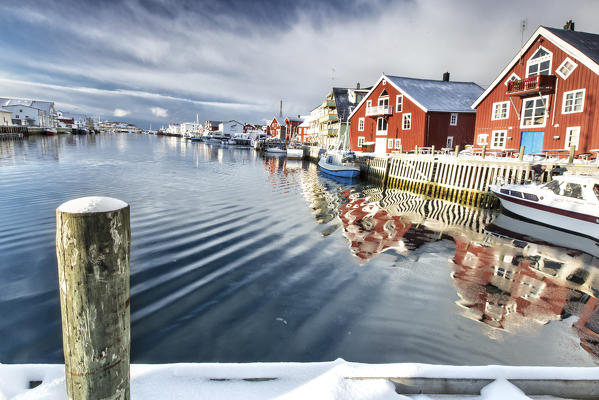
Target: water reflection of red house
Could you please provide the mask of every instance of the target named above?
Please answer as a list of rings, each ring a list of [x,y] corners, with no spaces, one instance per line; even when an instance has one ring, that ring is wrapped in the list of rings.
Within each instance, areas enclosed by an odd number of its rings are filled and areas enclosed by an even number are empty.
[[[573,327],[580,339],[580,345],[586,351],[596,356],[599,356],[599,301],[593,297],[589,297],[583,307],[579,315],[579,318]]]
[[[460,300],[459,304],[469,310],[473,317],[492,327],[509,330],[511,326],[521,321],[522,317],[542,323],[560,319],[569,294],[570,290],[531,267],[533,260],[517,253],[515,248],[490,247],[456,236],[454,238],[456,245],[453,276]]]
[[[366,199],[358,197],[352,198],[349,191],[344,191],[343,196],[347,198],[348,202],[339,207],[339,215],[343,225],[345,235],[350,242],[350,249],[354,255],[365,261],[377,254],[391,248],[399,246],[405,233],[410,229],[411,225],[408,221],[401,216],[392,216],[385,209],[380,207],[377,203],[369,203]]]

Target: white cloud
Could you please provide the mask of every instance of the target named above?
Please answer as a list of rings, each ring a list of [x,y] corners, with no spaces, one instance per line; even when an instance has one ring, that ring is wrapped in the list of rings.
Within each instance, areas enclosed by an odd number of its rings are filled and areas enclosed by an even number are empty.
[[[118,108],[117,107],[114,111],[113,115],[116,117],[124,117],[130,114],[131,113],[130,111]]]
[[[151,107],[151,110],[152,114],[158,117],[166,118],[168,115],[168,110],[160,107]]]

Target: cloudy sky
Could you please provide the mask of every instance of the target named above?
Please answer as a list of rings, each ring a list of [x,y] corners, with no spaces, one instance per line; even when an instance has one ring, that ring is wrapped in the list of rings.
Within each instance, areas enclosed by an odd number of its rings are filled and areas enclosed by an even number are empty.
[[[145,128],[192,120],[227,119],[255,122],[278,115],[280,99],[286,115],[306,114],[322,101],[332,86],[351,87],[359,81],[363,87],[374,83],[382,73],[439,80],[443,72],[450,71],[452,80],[476,82],[485,88],[519,49],[522,41],[521,20],[527,20],[524,41],[541,25],[561,28],[569,18],[576,22],[576,30],[599,33],[599,0],[293,0],[189,0],[179,1],[157,0],[68,0],[0,1],[0,97],[31,98],[54,101],[59,109],[107,119],[133,122]]]

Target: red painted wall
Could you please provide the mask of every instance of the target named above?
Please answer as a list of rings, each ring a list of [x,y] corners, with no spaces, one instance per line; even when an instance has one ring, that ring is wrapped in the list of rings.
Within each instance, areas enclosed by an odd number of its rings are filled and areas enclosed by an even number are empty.
[[[446,147],[447,136],[454,136],[453,146],[473,143],[475,120],[475,113],[458,113],[458,121],[456,126],[450,126],[450,112],[431,112],[427,113],[392,85],[389,81],[384,85],[380,82],[353,115],[350,119],[350,148],[355,151],[374,151],[374,145],[370,146],[358,147],[358,137],[365,136],[365,142],[375,142],[376,138],[394,139],[399,138],[405,151],[413,150],[417,146],[421,147],[434,145],[437,149]],[[378,105],[378,98],[384,89],[389,95],[389,105],[393,106],[393,114],[388,117],[388,127],[387,134],[383,136],[376,136],[377,117],[365,115],[368,100],[372,100],[372,106]],[[412,124],[409,130],[403,130],[403,115],[407,113],[411,113]],[[402,112],[396,113],[396,98],[398,94],[403,94],[403,103]],[[363,116],[365,120],[364,131],[358,131],[359,121]],[[391,153],[395,148],[390,149],[387,145],[386,153]]]
[[[543,149],[565,149],[566,127],[581,126],[578,153],[584,153],[591,149],[599,148],[599,117],[597,99],[599,92],[599,76],[590,70],[578,60],[569,56],[546,38],[540,36],[522,56],[522,61],[516,64],[478,106],[475,130],[475,135],[488,134],[488,142],[490,143],[492,131],[504,129],[508,131],[507,148],[520,148],[521,131],[544,131]],[[557,76],[557,89],[555,94],[549,95],[548,115],[545,128],[521,128],[517,113],[522,114],[522,98],[515,96],[510,96],[514,103],[509,104],[509,119],[492,121],[493,103],[510,100],[506,93],[507,87],[504,83],[514,72],[523,80],[526,76],[526,62],[537,50],[541,45],[552,53],[551,74]],[[565,92],[586,88],[583,112],[570,114],[562,114],[562,105]],[[576,63],[577,67],[566,80],[554,73],[567,56]]]

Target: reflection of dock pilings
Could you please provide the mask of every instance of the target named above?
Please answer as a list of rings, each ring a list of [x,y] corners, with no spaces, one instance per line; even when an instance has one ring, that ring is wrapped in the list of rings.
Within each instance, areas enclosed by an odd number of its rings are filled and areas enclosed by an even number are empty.
[[[363,158],[360,162],[361,169],[360,173],[363,178],[380,182],[384,189],[393,188],[409,191],[466,205],[489,208],[495,208],[499,206],[498,199],[489,192],[489,187],[499,181],[503,182],[521,184],[532,179],[531,167],[533,163],[509,158],[503,159],[471,159],[459,158],[451,155],[431,154],[411,154],[399,153],[385,158],[373,157]],[[304,146],[304,156],[311,160],[317,161],[323,150],[317,147]],[[597,166],[575,166],[569,165],[568,169],[583,173],[592,173],[597,171]],[[556,166],[547,164],[549,170]]]

